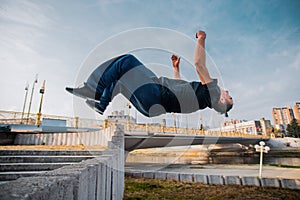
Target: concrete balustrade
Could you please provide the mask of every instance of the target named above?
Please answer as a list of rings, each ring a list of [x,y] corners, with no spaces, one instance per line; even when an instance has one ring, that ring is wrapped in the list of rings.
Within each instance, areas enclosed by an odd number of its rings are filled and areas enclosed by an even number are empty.
[[[294,179],[286,179],[268,178],[248,177],[230,176],[214,175],[192,174],[182,173],[178,172],[158,171],[126,170],[126,175],[131,177],[140,178],[151,178],[165,180],[174,180],[184,182],[195,182],[204,184],[219,185],[234,185],[253,186],[274,187],[278,187],[292,189],[300,189],[300,180]]]
[[[14,143],[16,145],[76,145],[95,146],[93,145],[102,146],[107,146],[107,141],[111,141],[112,135],[114,132],[114,128],[116,125],[108,128],[99,130],[100,131],[88,132],[83,132],[77,131],[79,132],[61,133],[18,133],[15,138]]]
[[[111,143],[109,140],[106,145],[110,147],[109,148],[93,159],[85,160],[73,165],[67,165],[57,169],[39,174],[32,177],[26,177],[0,184],[0,199],[4,199],[8,200],[15,199],[33,199],[66,200],[70,199],[83,200],[106,199],[119,200],[123,198],[124,188],[124,134],[123,127],[115,126],[114,129],[110,128],[111,134]],[[85,136],[89,141],[89,145],[93,145],[97,139],[96,134],[91,134],[91,137]],[[29,137],[19,138],[19,141],[27,141],[31,142],[38,141],[33,139]],[[46,137],[44,141],[57,143],[59,141],[51,141],[50,137]],[[78,140],[72,139],[68,143],[78,142]]]

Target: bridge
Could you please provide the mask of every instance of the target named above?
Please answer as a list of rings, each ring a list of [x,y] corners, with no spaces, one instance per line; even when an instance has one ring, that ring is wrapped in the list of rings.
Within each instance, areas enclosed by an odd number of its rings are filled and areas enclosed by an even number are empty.
[[[223,144],[229,144],[238,143],[244,145],[255,144],[262,140],[268,140],[269,136],[240,133],[238,132],[226,132],[203,130],[192,128],[168,127],[163,124],[142,124],[134,123],[125,115],[121,118],[115,121],[101,120],[90,120],[86,119],[56,116],[46,115],[42,116],[48,119],[55,119],[65,121],[65,127],[59,130],[55,127],[50,127],[50,132],[53,130],[52,134],[49,134],[49,126],[46,134],[44,130],[43,124],[39,126],[35,125],[35,114],[31,114],[28,124],[20,124],[26,122],[26,118],[22,120],[20,112],[0,111],[1,118],[0,116],[0,124],[10,126],[11,132],[8,136],[4,136],[6,140],[4,141],[13,141],[18,134],[18,139],[27,136],[20,144],[34,144],[57,145],[63,144],[66,145],[76,145],[80,144],[93,145],[97,145],[96,141],[98,141],[98,145],[102,145],[103,141],[107,141],[110,137],[109,131],[104,131],[118,124],[122,124],[124,127],[125,141],[125,151],[131,151],[135,149],[162,147],[183,146],[196,145]],[[0,139],[4,137],[1,133]],[[95,142],[90,142],[92,140]]]
[[[199,145],[222,144],[231,144],[238,143],[247,146],[251,144],[255,144],[263,140],[268,140],[267,138],[259,137],[228,136],[208,135],[199,135],[193,134],[195,135],[164,133],[156,133],[149,135],[134,134],[129,134],[125,132],[125,151],[131,151],[135,149],[151,148],[158,147],[167,147],[180,146]]]
[[[260,135],[252,135],[233,132],[215,132],[191,129],[184,129],[176,128],[175,132],[173,127],[163,127],[155,125],[151,126],[133,125],[131,127],[127,127],[124,131],[125,146],[124,147],[126,151],[131,151],[136,149],[179,146],[199,145],[222,144],[231,144],[238,143],[244,145],[256,144],[262,140],[268,141],[269,137]],[[9,133],[1,133],[2,138],[10,139],[7,144],[34,145],[78,145],[82,144],[85,146],[103,146],[107,141],[111,139],[110,126],[99,129],[77,129],[72,127],[68,127],[62,132],[43,132],[43,128],[37,126],[29,125],[2,124],[2,126],[9,126],[11,129]],[[55,126],[54,130],[58,128]]]

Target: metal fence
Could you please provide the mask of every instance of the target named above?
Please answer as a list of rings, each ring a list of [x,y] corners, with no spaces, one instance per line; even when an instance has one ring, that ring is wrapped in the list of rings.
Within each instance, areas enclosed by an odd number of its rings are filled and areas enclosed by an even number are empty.
[[[66,125],[69,127],[84,128],[88,127],[89,128],[98,128],[103,126],[103,120],[87,119],[86,118],[72,117],[61,116],[53,115],[42,114],[42,118],[55,119],[66,120]],[[22,112],[8,111],[0,111],[0,123],[5,124],[22,124],[35,125],[36,123],[37,118],[37,114],[30,113],[29,118],[22,117]]]

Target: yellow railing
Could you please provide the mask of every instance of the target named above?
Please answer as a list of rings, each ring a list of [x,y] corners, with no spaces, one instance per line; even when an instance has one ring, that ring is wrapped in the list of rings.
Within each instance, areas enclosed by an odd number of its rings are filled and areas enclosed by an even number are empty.
[[[66,123],[68,127],[84,128],[98,128],[103,126],[103,120],[90,119],[74,117],[69,117],[53,115],[43,114],[40,116],[43,118],[55,119],[66,120]],[[0,123],[5,124],[21,124],[36,125],[37,118],[37,114],[31,113],[29,114],[29,118],[25,117],[23,119],[21,118],[22,114],[21,112],[7,111],[0,111]]]
[[[267,139],[271,136],[263,135],[256,135],[237,132],[228,132],[216,131],[202,130],[193,128],[189,128],[169,127],[156,124],[140,124],[124,122],[110,122],[106,120],[85,119],[76,117],[67,117],[51,115],[43,115],[44,118],[62,119],[67,121],[67,126],[74,127],[105,128],[113,124],[120,123],[124,125],[126,131],[137,131],[153,133],[159,133],[166,134],[164,133],[180,134],[203,135],[217,136],[228,137],[241,137],[260,138]],[[30,114],[30,119],[27,121],[26,117],[21,121],[21,112],[0,111],[0,123],[15,124],[30,124],[34,125],[36,121],[36,114]],[[9,116],[9,119],[4,117],[5,116]]]
[[[212,136],[229,137],[244,137],[268,139],[271,136],[261,135],[256,135],[237,132],[229,132],[213,131],[205,130],[193,129],[174,127],[170,127],[158,125],[148,124],[143,124],[123,123],[126,131],[139,132],[160,133],[165,134],[169,133],[176,134],[197,135],[208,135]],[[117,123],[118,122],[109,122],[108,121],[107,126]]]

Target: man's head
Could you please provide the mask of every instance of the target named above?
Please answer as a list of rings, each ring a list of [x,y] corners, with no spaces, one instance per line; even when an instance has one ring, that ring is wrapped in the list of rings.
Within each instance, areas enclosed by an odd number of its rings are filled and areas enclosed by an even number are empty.
[[[228,117],[228,116],[227,112],[232,109],[233,105],[233,100],[231,96],[230,96],[228,91],[222,89],[220,92],[220,97],[219,102],[218,102],[213,106],[215,110],[221,113],[222,114],[226,113],[225,114],[225,116]]]
[[[233,101],[231,96],[230,96],[228,91],[220,88],[218,85],[218,83],[217,79],[213,79],[213,81],[207,84],[206,84],[210,95],[211,107],[212,108],[218,112],[222,114],[225,114],[226,117],[228,117],[227,112],[232,109],[233,105]]]

